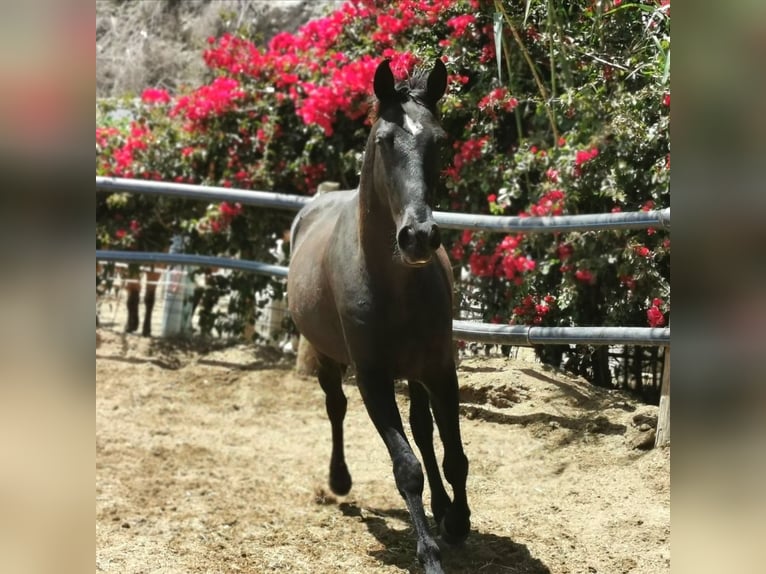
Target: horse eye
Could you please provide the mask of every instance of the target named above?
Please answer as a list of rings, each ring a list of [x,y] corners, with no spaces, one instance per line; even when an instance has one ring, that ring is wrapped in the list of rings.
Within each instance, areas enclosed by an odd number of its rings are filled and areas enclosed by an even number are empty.
[[[393,143],[394,135],[393,131],[381,131],[376,134],[375,140],[378,145],[390,145]]]

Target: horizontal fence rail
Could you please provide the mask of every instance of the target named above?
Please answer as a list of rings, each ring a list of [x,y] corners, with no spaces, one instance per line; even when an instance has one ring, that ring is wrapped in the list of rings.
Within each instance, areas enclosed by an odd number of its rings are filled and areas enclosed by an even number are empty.
[[[442,212],[434,212],[434,218],[441,227],[452,229],[468,229],[474,231],[534,233],[638,229],[653,227],[670,228],[670,207],[662,210],[597,214],[569,215],[542,217],[496,216],[491,215]]]
[[[464,229],[506,233],[518,232],[529,233],[569,232],[574,231],[597,231],[615,229],[670,228],[670,207],[660,210],[630,212],[541,217],[498,216],[434,211],[434,218],[437,224],[447,229]],[[297,211],[310,201],[311,197],[263,191],[247,190],[146,180],[137,180],[96,176],[96,189],[106,191],[120,191],[215,201],[233,201],[248,205]]]
[[[482,343],[532,346],[534,344],[572,344],[668,346],[670,342],[670,328],[606,327],[539,327],[520,325],[505,325],[456,320],[453,323],[453,339]],[[230,258],[185,254],[174,254],[158,252],[136,252],[96,250],[96,261],[123,261],[148,264],[158,263],[196,267],[214,267],[234,269],[270,276],[287,277],[288,267],[252,261],[246,261]]]
[[[670,346],[670,328],[613,327],[539,327],[523,325],[512,325],[490,324],[469,321],[455,320],[453,324],[453,339],[492,344],[501,344],[530,346],[536,344],[566,344],[666,346]]]
[[[96,261],[119,261],[150,264],[160,263],[174,265],[181,265],[195,267],[216,267],[240,270],[262,275],[281,277],[287,277],[288,267],[281,266],[260,262],[221,257],[186,254],[155,252],[140,252],[96,250]]]
[[[147,180],[137,180],[96,176],[96,189],[106,191],[121,191],[153,195],[178,197],[219,202],[226,201],[233,201],[248,205],[297,211],[312,199],[311,197],[263,191],[235,189],[231,188],[175,183]]]

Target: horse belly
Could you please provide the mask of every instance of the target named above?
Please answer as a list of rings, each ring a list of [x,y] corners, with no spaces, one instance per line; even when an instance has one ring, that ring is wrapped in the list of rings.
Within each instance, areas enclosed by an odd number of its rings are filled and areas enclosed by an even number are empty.
[[[341,363],[348,364],[349,362],[338,313],[323,264],[324,255],[333,227],[330,221],[316,221],[308,229],[304,229],[300,245],[292,255],[288,277],[288,306],[292,319],[300,333],[320,352]]]

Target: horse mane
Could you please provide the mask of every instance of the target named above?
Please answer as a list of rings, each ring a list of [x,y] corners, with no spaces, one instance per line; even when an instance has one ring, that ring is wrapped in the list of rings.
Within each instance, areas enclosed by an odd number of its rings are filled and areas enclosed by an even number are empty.
[[[429,73],[429,69],[416,68],[411,75],[396,84],[395,89],[399,95],[401,103],[403,103],[411,100],[435,113],[437,110],[427,104],[425,100],[425,96],[427,92],[427,84]],[[370,106],[370,120],[373,124],[379,118],[380,108],[380,103],[373,94],[371,97],[373,105]]]
[[[427,89],[427,83],[429,71],[424,69],[416,69],[413,74],[404,80],[396,84],[396,90],[402,97],[404,102],[411,99],[422,105],[428,107],[424,99]]]

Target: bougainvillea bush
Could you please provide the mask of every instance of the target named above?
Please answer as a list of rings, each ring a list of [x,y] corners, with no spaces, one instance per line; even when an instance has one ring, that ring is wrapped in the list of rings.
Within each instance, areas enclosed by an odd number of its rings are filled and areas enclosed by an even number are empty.
[[[97,111],[96,174],[309,194],[324,180],[338,181],[343,188],[355,187],[372,111],[371,87],[375,67],[384,58],[390,58],[395,75],[404,79],[414,68],[442,57],[450,73],[448,92],[441,103],[443,124],[450,137],[443,159],[443,176],[436,200],[436,209],[465,212],[533,216],[659,209],[669,206],[669,35],[670,5],[666,0],[637,2],[605,1],[356,0],[345,3],[325,17],[308,22],[295,33],[279,33],[267,43],[257,43],[233,31],[210,41],[202,56],[211,73],[208,83],[173,95],[150,87],[117,115],[104,108]],[[663,326],[668,322],[670,239],[664,230],[536,234],[444,233],[458,277],[464,269],[460,291],[488,322],[545,325],[583,325]],[[97,245],[112,248],[155,249],[168,244],[170,235],[181,232],[189,238],[189,251],[267,260],[275,238],[281,237],[293,215],[227,203],[207,205],[196,202],[102,193],[97,195]],[[606,356],[586,347],[539,349],[544,359],[559,364],[565,352],[571,367],[603,383]],[[231,284],[243,309],[252,304],[252,289],[264,280],[235,274]]]

